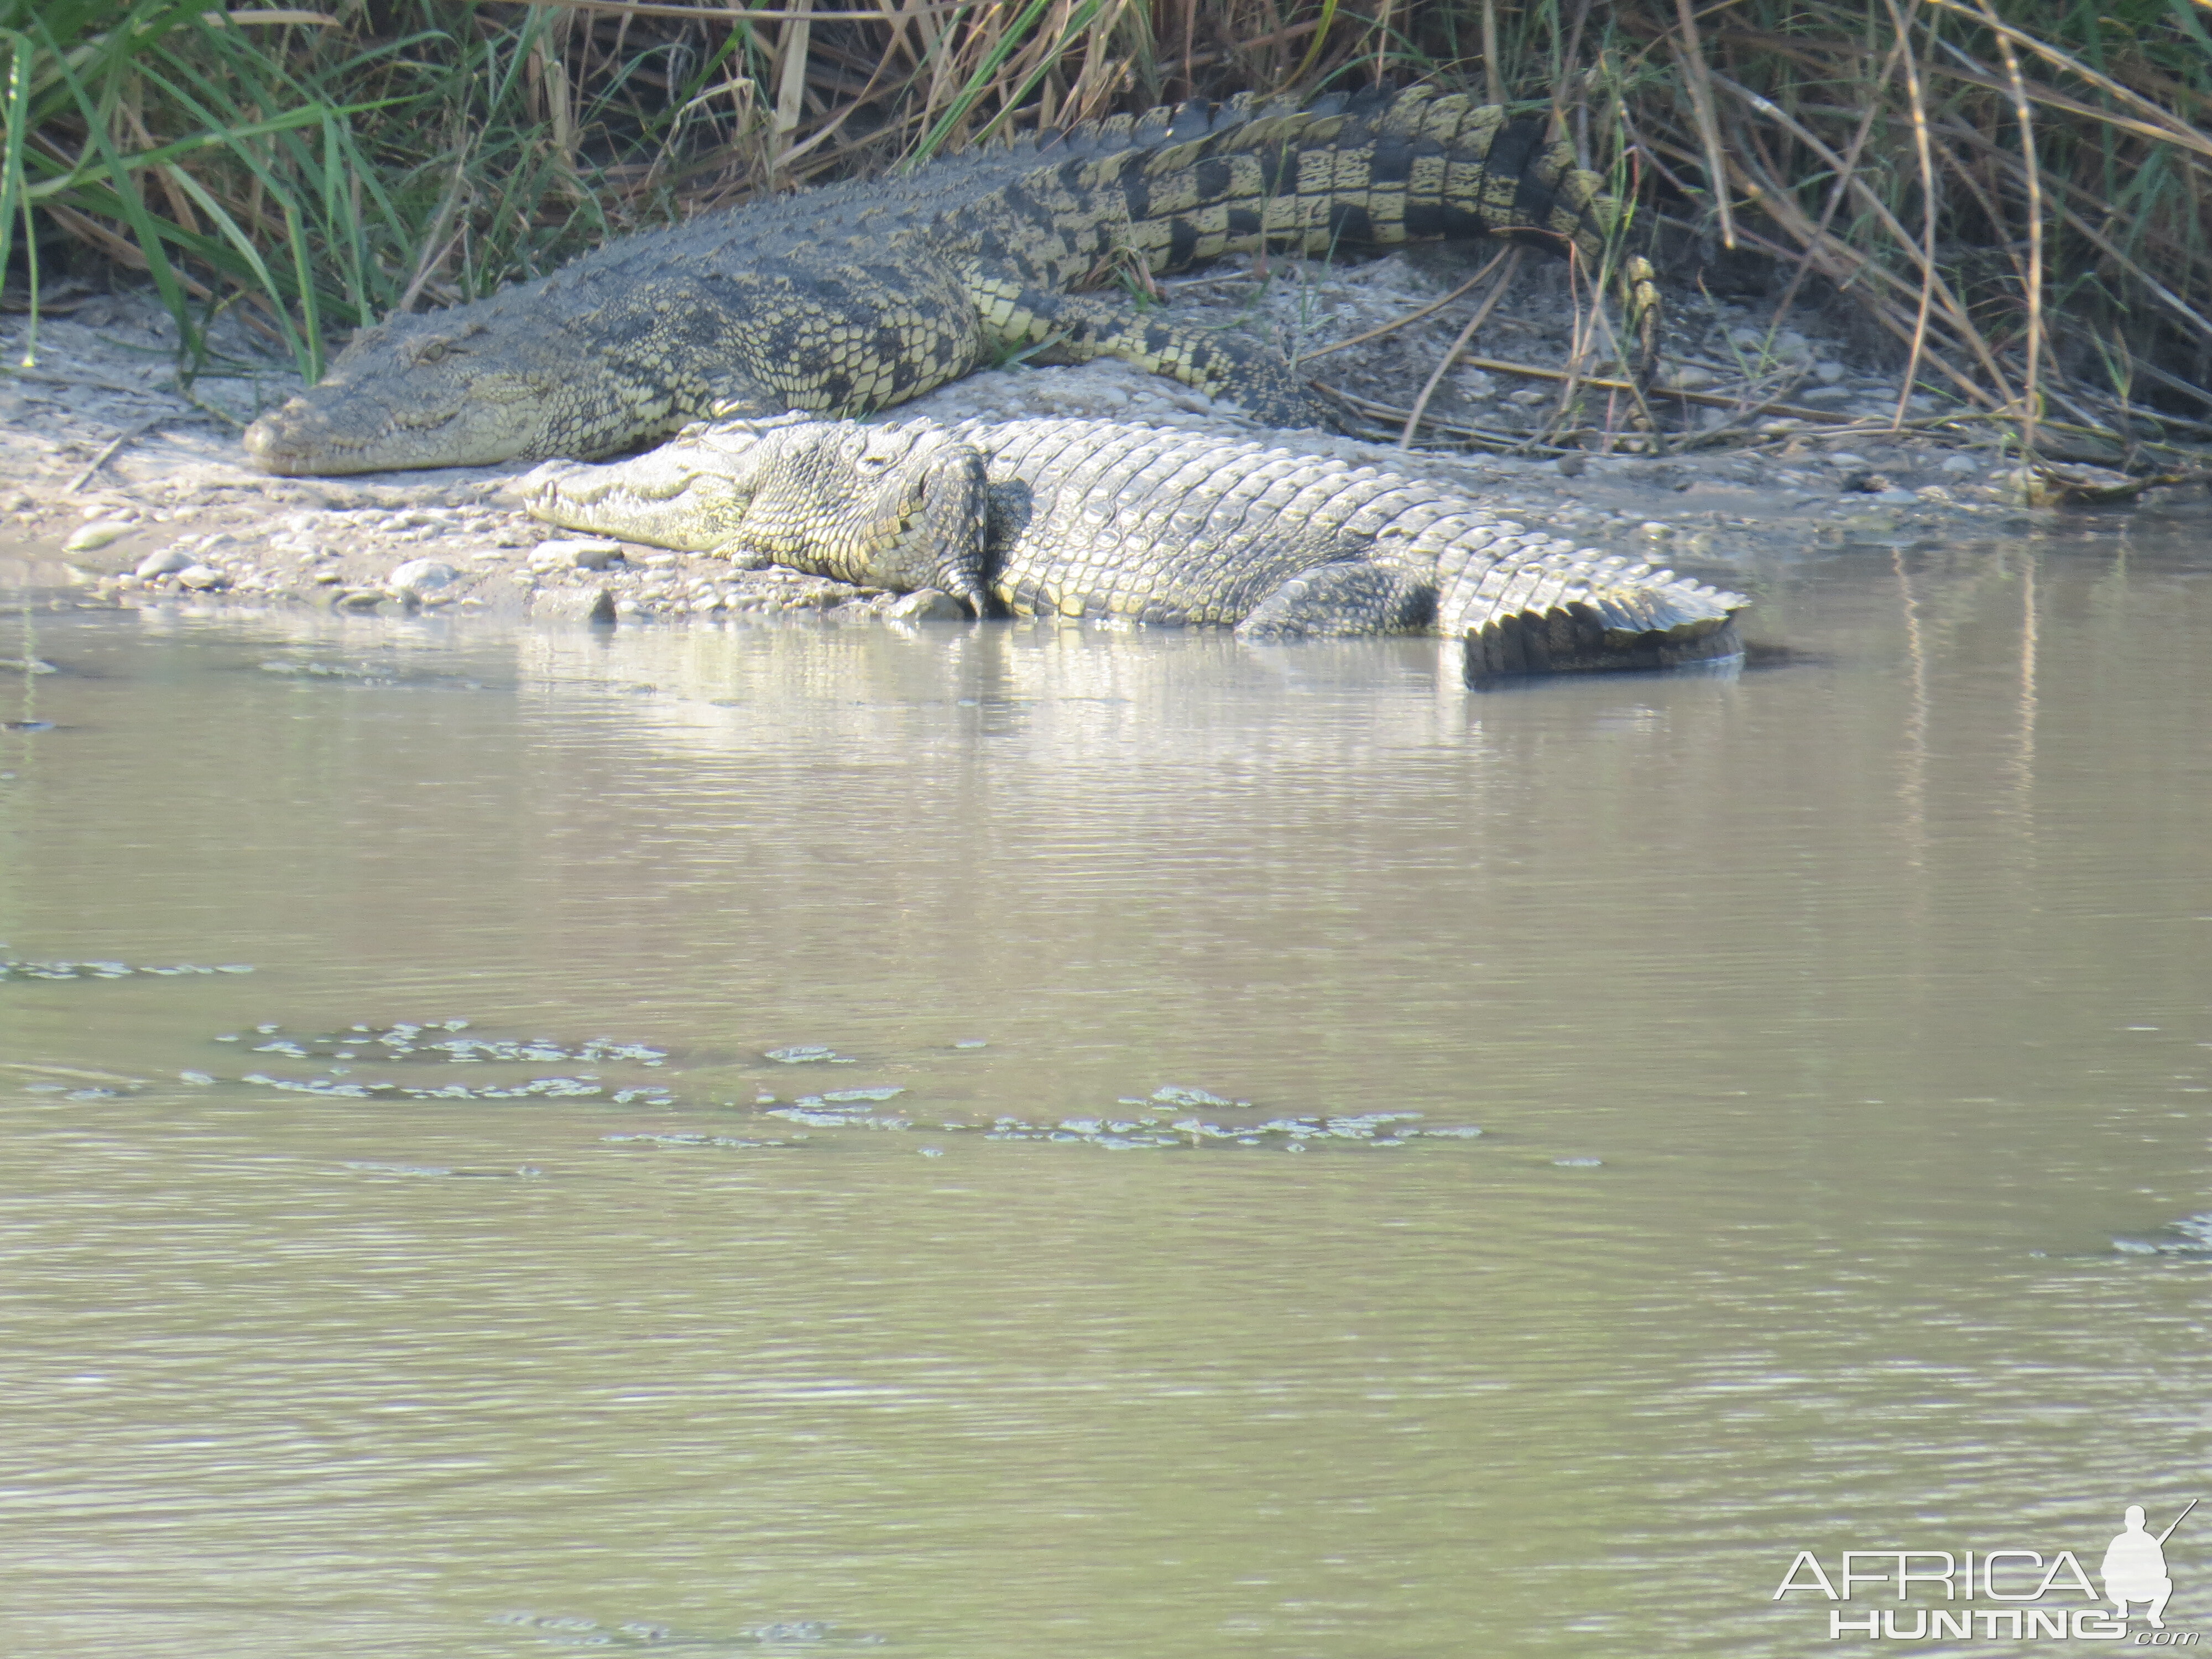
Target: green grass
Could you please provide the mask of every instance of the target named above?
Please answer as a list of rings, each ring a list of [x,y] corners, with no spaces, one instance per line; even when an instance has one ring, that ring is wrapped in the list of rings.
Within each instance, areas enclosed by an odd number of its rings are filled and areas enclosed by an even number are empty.
[[[2157,403],[2202,416],[2212,379],[2212,15],[2186,0],[1722,0],[1718,3],[1464,0],[1023,0],[1005,7],[822,0],[806,21],[658,5],[640,12],[401,0],[350,0],[339,10],[204,12],[205,0],[0,0],[0,258],[15,284],[35,288],[64,243],[145,273],[178,320],[189,367],[204,361],[208,319],[231,307],[313,377],[329,339],[397,310],[457,302],[538,273],[605,236],[822,177],[909,163],[979,139],[1195,94],[1426,78],[1552,111],[1585,156],[1660,214],[1771,256],[1862,305],[1922,380],[2019,424],[2025,441],[2047,417],[2155,436]]]

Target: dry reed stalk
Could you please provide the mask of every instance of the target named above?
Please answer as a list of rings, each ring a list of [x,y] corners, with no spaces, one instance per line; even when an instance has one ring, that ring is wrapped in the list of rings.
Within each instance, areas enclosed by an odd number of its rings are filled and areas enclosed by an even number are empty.
[[[423,241],[423,250],[407,284],[392,310],[402,314],[411,311],[422,289],[459,239],[441,243],[468,186],[466,167],[468,143],[465,138],[455,158],[453,174]]]
[[[2016,52],[2001,27],[1995,31],[2013,94],[2015,118],[2019,125],[2023,173],[2027,197],[2029,250],[2025,295],[2027,315],[2025,373],[2021,410],[2021,447],[2023,456],[2032,461],[2036,453],[2035,434],[2042,351],[2043,217],[2040,167],[2036,149],[2033,121]],[[1981,9],[1992,26],[2000,21],[1984,0]]]
[[[1302,353],[1297,361],[1301,363],[1389,335],[1424,319],[1460,298],[1486,278],[1507,256],[1502,252],[1486,263],[1473,276],[1438,299],[1360,334]]]
[[[2145,270],[2100,230],[2062,199],[2055,210],[2060,221],[2122,268],[2184,325],[2203,339],[2212,343],[2212,322]],[[1972,129],[1950,125],[1945,131],[1984,149],[1992,165],[2010,172],[2025,190],[2027,169],[2018,159],[1996,151],[1991,140]],[[2045,179],[2088,203],[2088,193],[2063,180]]]
[[[1917,334],[1924,339],[1932,307],[1939,303],[1946,325],[1954,331],[1960,347],[1976,355],[1995,384],[2003,386],[2003,375],[1961,304],[1938,272],[1927,240],[1917,242],[1863,178],[1812,132],[1765,97],[1717,73],[1712,80],[1806,145],[1848,185],[1850,191],[1887,230],[1897,246],[1911,254],[1922,275],[1917,288],[1898,282],[1898,286],[1913,293],[1921,309],[1914,325],[1901,337],[1909,343]],[[1770,173],[1755,175],[1747,160],[1738,155],[1734,161],[1750,178],[1756,177],[1762,207],[1808,245],[1831,246],[1851,255],[1863,272],[1896,281],[1878,262],[1858,255],[1832,235],[1819,235],[1784,187]]]
[[[1830,186],[1814,234],[1826,238],[1848,191],[1850,179],[1856,174],[1859,157],[1875,121],[1882,96],[1896,73],[1904,51],[1901,46],[1893,48],[1884,64],[1850,142],[1839,156],[1841,167]],[[1790,311],[1810,266],[1809,257],[1801,256],[1788,287],[1775,307],[1771,328],[1778,328]]]
[[[776,92],[769,138],[773,148],[769,172],[772,185],[787,172],[788,159],[805,109],[807,68],[811,37],[811,0],[792,0],[792,14],[781,25],[771,67]]]
[[[2162,139],[2212,158],[2212,137],[2069,53],[1978,9],[1971,9],[1965,0],[1925,0],[1930,6],[1966,15],[1990,28],[1992,33],[2102,91],[2132,111],[2151,131]],[[2117,125],[2120,119],[2106,111],[2087,111],[2100,121]]]
[[[1902,426],[1926,346],[1929,319],[1937,281],[1936,258],[1938,204],[1926,112],[1917,56],[1910,47],[1911,21],[1893,0],[1884,0],[1900,46],[1923,187],[1923,242],[1919,251],[1922,281],[1919,303],[1893,422]],[[1957,309],[1957,319],[1963,328],[1972,331],[1962,307]],[[1911,0],[1915,15],[1921,0]]]
[[[1711,182],[1713,204],[1717,213],[1724,246],[1732,251],[1736,247],[1735,228],[1729,196],[1727,171],[1722,161],[1720,137],[1708,64],[1699,41],[1694,0],[1676,0],[1680,43],[1674,55],[1690,95],[1694,119],[1705,150],[1707,176]]]
[[[1505,88],[1498,62],[1499,49],[1497,0],[1482,0],[1480,13],[1480,46],[1484,70],[1486,101],[1493,106],[1505,103]]]
[[[1401,450],[1410,449],[1413,435],[1440,381],[1470,339],[1504,297],[1516,275],[1522,250],[1516,246],[1504,255],[1503,265],[1495,282],[1428,378],[1407,416],[1396,444]]]

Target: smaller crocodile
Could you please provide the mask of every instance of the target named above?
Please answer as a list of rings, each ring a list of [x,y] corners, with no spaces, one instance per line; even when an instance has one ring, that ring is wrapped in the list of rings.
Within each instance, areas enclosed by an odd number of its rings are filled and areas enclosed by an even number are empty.
[[[1470,676],[1554,670],[1655,667],[1729,656],[1742,649],[1731,618],[1747,599],[1504,519],[1471,500],[1375,467],[1183,429],[1069,419],[870,425],[788,416],[773,420],[696,423],[656,451],[607,465],[548,462],[518,484],[532,514],[556,525],[666,548],[766,559],[805,571],[895,591],[941,590],[981,617],[997,605],[1016,615],[1231,626],[1249,640],[1426,632],[1464,639]]]

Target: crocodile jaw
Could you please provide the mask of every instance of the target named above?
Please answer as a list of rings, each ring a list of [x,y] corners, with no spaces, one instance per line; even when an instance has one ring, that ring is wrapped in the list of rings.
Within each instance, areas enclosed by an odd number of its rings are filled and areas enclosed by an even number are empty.
[[[475,315],[402,315],[360,333],[333,361],[322,380],[251,424],[242,441],[255,466],[283,477],[486,465],[580,453],[594,435],[593,405],[614,400],[612,380],[597,354],[580,350],[556,328],[531,325],[505,294]]]
[[[542,412],[523,400],[507,404],[467,399],[449,409],[395,408],[325,383],[294,398],[247,427],[242,441],[254,465],[263,471],[287,477],[347,474],[436,467],[490,465],[548,453]]]

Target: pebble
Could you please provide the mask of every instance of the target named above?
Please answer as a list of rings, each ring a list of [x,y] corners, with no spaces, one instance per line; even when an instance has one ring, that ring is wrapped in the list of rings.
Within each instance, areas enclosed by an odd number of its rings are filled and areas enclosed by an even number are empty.
[[[573,622],[610,626],[617,619],[616,597],[612,590],[603,586],[586,586],[540,592],[532,595],[528,612],[533,620]]]
[[[886,619],[899,622],[914,622],[927,620],[963,620],[967,614],[963,607],[950,596],[939,590],[924,588],[905,595],[886,609],[884,613]]]
[[[136,526],[131,521],[113,519],[88,520],[63,544],[64,552],[87,552],[104,548],[132,531]]]
[[[387,588],[395,594],[419,593],[436,591],[449,586],[459,579],[459,574],[452,566],[435,560],[418,559],[406,562],[392,569],[386,580]]]
[[[198,591],[210,591],[228,586],[229,579],[222,572],[204,564],[192,563],[176,573],[178,581],[182,586]]]
[[[149,554],[135,567],[135,575],[142,580],[176,574],[193,566],[196,561],[180,544]]]
[[[1940,471],[1957,474],[1972,473],[1980,471],[1980,463],[1972,456],[1966,454],[1953,454],[1942,461]]]
[[[595,539],[558,538],[538,543],[529,561],[536,568],[562,568],[599,571],[623,560],[623,544],[617,542]]]

